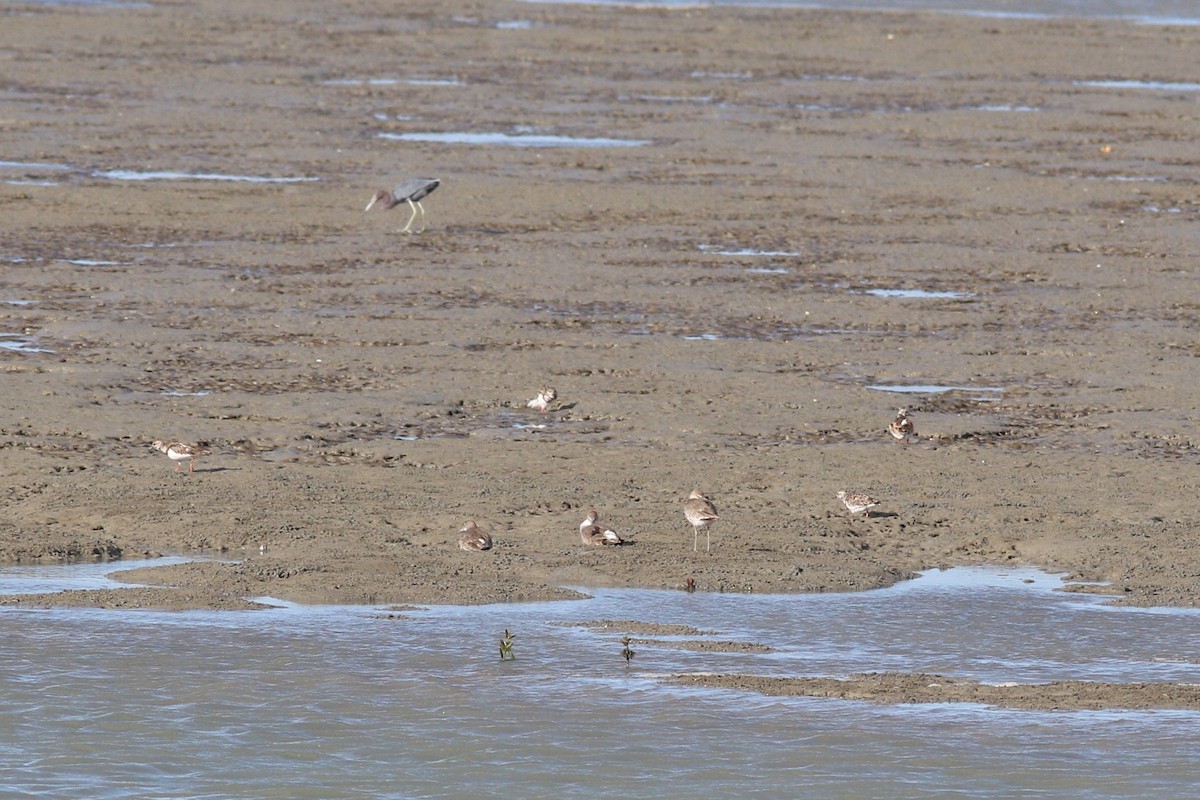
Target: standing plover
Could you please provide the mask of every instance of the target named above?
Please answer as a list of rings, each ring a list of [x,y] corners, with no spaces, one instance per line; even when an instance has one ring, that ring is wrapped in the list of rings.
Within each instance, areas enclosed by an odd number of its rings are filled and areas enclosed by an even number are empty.
[[[527,407],[538,411],[544,413],[548,410],[549,404],[557,398],[556,390],[552,387],[547,386],[542,389],[533,400],[528,401]]]
[[[198,456],[207,453],[195,446],[177,442],[165,443],[159,439],[152,443],[153,448],[167,455],[172,461],[176,462],[175,472],[179,472],[183,461],[187,461],[189,466],[189,473],[194,471],[194,461]]]
[[[887,429],[891,436],[897,440],[907,443],[910,436],[915,436],[915,428],[911,419],[909,418],[907,409],[900,407],[894,420],[888,425]]]
[[[624,542],[618,534],[611,530],[604,528],[598,524],[598,513],[592,509],[579,527],[580,537],[583,544],[591,546],[620,545]]]
[[[846,492],[842,490],[837,493],[836,497],[844,504],[850,513],[851,517],[855,514],[865,512],[865,516],[870,517],[869,509],[877,505],[879,501],[863,493]]]
[[[684,513],[686,520],[694,527],[694,551],[698,551],[698,533],[702,528],[706,533],[706,552],[711,552],[711,535],[708,529],[712,522],[720,518],[715,505],[701,493],[699,489],[693,489],[684,505]]]
[[[468,521],[459,531],[458,547],[465,551],[483,551],[492,548],[492,539],[489,534],[479,529],[474,521]]]

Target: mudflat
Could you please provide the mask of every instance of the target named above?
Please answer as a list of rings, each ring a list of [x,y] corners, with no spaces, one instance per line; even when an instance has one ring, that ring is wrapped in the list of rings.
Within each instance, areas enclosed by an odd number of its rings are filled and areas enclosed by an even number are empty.
[[[1200,28],[1088,21],[742,8],[622,8],[507,2],[201,2],[100,7],[6,5],[0,9],[0,220],[1,559],[10,562],[182,553],[211,559],[129,576],[164,588],[7,600],[223,608],[263,594],[305,602],[466,603],[575,596],[566,586],[695,587],[698,591],[815,592],[883,587],[926,567],[1026,563],[1100,583],[1126,603],[1194,606],[1200,593],[1200,513],[1194,504],[1200,305],[1196,129]],[[374,190],[425,175],[443,182],[425,201],[425,232],[401,235],[408,208],[362,213]],[[710,553],[695,551],[682,503],[698,487],[718,506]],[[591,508],[629,544],[587,548],[577,528]],[[188,474],[149,446],[156,438],[206,449]],[[456,531],[471,519],[495,538],[490,552],[459,551]],[[917,435],[905,445],[885,433],[899,406],[910,409]],[[852,519],[834,495],[865,491],[880,503]],[[559,395],[544,414],[525,406],[547,384]]]

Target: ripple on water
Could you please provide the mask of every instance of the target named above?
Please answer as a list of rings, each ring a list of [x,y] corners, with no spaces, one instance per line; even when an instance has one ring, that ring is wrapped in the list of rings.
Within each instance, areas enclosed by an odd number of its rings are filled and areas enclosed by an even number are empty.
[[[993,683],[1071,679],[1200,681],[1200,615],[1148,616],[1102,606],[1095,597],[1053,591],[1059,580],[1031,570],[940,570],[880,591],[787,596],[600,589],[583,601],[408,608],[400,616],[376,607],[286,606],[252,613],[0,608],[6,655],[0,662],[0,718],[20,718],[21,744],[0,748],[4,784],[47,796],[209,796],[235,784],[244,796],[299,796],[318,785],[322,796],[396,796],[397,785],[410,794],[517,797],[678,796],[681,784],[698,796],[801,798],[896,796],[894,787],[920,784],[965,797],[1058,796],[1065,785],[1078,797],[1188,797],[1200,777],[1194,751],[1200,715],[1187,712],[1011,712],[969,704],[887,705],[807,698],[769,698],[741,691],[674,686],[664,680],[675,674],[714,671],[761,675],[842,675],[882,669],[933,671]],[[633,642],[634,661],[623,660],[620,625],[598,631],[578,624],[599,619],[658,623],[701,631],[691,641],[761,643],[775,649],[730,652]],[[85,577],[141,563],[32,568],[46,575]],[[515,633],[515,661],[500,663],[496,647],[506,627]],[[6,590],[25,568],[0,568],[0,591]],[[35,590],[79,588],[79,584],[45,583]]]

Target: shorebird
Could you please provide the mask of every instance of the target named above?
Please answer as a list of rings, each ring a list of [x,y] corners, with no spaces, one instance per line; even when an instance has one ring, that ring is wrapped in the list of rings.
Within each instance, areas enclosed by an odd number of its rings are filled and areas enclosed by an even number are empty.
[[[378,203],[385,209],[390,209],[404,202],[409,204],[412,213],[406,224],[399,232],[404,233],[410,232],[410,228],[417,215],[419,208],[422,222],[422,227],[418,233],[425,230],[424,220],[425,212],[421,200],[433,192],[440,184],[439,179],[427,178],[417,178],[402,182],[390,191],[380,189],[376,192],[364,210],[364,214]]]
[[[915,428],[906,408],[899,408],[895,419],[888,425],[887,429],[892,437],[907,444],[909,436],[915,436]]]
[[[153,448],[167,455],[172,461],[176,462],[175,472],[179,472],[183,461],[187,461],[189,466],[189,473],[194,472],[194,459],[206,452],[194,446],[178,442],[165,443],[159,439],[152,443]]]
[[[489,534],[479,529],[474,521],[468,521],[459,531],[458,546],[465,551],[483,551],[492,548],[492,539]]]
[[[547,412],[550,403],[554,401],[557,397],[556,389],[548,386],[541,389],[535,398],[527,402],[527,407],[543,413]]]
[[[583,544],[591,546],[620,545],[624,542],[618,534],[611,530],[603,528],[598,524],[598,513],[592,509],[579,527],[580,537]]]
[[[877,505],[879,501],[863,493],[849,493],[842,490],[837,493],[836,497],[846,506],[852,518],[854,514],[865,512],[865,516],[870,517],[869,509]]]
[[[698,551],[698,533],[702,528],[706,533],[706,552],[711,552],[711,535],[708,529],[712,522],[720,518],[715,505],[701,493],[699,489],[693,489],[684,505],[684,515],[686,519],[694,528],[694,551]]]

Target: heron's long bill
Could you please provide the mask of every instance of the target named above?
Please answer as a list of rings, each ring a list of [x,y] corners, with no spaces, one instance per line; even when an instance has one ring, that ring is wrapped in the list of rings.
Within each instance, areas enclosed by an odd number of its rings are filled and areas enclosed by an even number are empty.
[[[364,210],[364,213],[370,210],[377,201],[379,199],[378,195],[372,197],[372,198]]]

